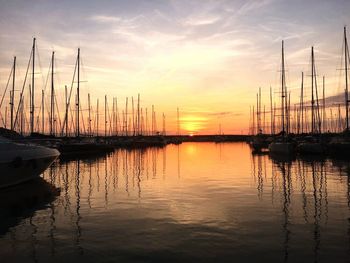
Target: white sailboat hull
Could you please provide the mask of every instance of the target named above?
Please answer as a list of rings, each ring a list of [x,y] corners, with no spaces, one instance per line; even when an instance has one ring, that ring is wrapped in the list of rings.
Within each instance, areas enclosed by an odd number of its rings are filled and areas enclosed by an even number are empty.
[[[32,179],[39,176],[43,172],[46,170],[59,155],[59,153],[56,149],[52,149],[40,146],[32,145],[27,145],[14,143],[7,141],[0,141],[0,188],[6,187],[24,182]]]

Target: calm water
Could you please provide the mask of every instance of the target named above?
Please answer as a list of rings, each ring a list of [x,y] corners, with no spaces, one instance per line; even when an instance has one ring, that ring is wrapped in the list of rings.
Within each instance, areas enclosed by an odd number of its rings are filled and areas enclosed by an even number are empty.
[[[61,190],[55,198],[44,200],[33,209],[1,219],[0,244],[1,262],[181,262],[189,261],[230,262],[349,262],[350,256],[350,161],[297,160],[290,163],[273,161],[267,156],[252,156],[249,147],[243,143],[185,143],[179,146],[170,145],[163,149],[133,150],[119,150],[110,155],[98,158],[57,162],[43,175],[43,179]]]

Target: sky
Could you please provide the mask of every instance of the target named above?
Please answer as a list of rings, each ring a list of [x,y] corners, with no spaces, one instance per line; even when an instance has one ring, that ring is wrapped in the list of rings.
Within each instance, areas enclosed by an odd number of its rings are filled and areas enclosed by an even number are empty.
[[[49,88],[45,86],[52,51],[55,51],[56,63],[55,83],[58,102],[63,109],[64,85],[71,85],[77,50],[80,46],[82,61],[82,79],[81,92],[83,112],[87,105],[87,94],[91,93],[92,103],[95,108],[97,98],[102,102],[106,94],[111,102],[113,97],[117,97],[120,104],[124,104],[127,97],[136,99],[138,92],[141,97],[141,107],[150,109],[154,104],[158,122],[157,127],[161,127],[161,113],[166,114],[166,128],[168,133],[176,132],[176,107],[180,109],[181,132],[187,134],[217,134],[221,125],[221,131],[226,134],[237,134],[246,133],[249,125],[249,107],[255,103],[257,88],[262,87],[263,103],[269,106],[268,98],[271,85],[277,101],[280,79],[281,40],[285,41],[287,72],[287,84],[294,102],[298,101],[302,70],[306,73],[305,85],[308,90],[311,46],[315,46],[315,55],[319,81],[325,74],[327,96],[335,95],[344,89],[340,74],[343,33],[343,27],[349,24],[350,0],[310,0],[306,1],[292,0],[155,0],[101,1],[83,0],[69,1],[35,0],[0,0],[0,93],[2,97],[12,65],[13,56],[17,56],[18,77],[16,83],[17,100],[30,54],[33,36],[37,38],[38,58],[36,76],[36,92],[40,95],[43,88],[47,97]],[[9,96],[5,96],[5,106]]]

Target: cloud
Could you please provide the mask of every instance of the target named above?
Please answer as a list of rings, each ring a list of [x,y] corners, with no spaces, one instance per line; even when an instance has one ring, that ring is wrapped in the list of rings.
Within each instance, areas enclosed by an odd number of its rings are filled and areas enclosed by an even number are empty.
[[[238,10],[237,14],[242,15],[244,15],[252,11],[258,10],[264,8],[268,5],[272,4],[275,0],[247,0],[249,1],[245,1],[245,2]]]
[[[184,20],[183,23],[184,26],[202,26],[214,24],[220,20],[220,17],[218,16],[212,16],[202,15],[204,16],[200,16],[194,17],[196,16],[191,16]]]
[[[95,15],[90,18],[93,21],[101,23],[113,23],[120,22],[122,19],[119,17],[114,16],[100,15]]]

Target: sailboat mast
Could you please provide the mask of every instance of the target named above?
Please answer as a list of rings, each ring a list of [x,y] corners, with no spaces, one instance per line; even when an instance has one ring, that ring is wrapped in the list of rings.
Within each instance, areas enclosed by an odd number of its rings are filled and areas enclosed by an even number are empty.
[[[137,109],[137,132],[138,134],[136,135],[140,135],[140,94],[138,94],[138,98]]]
[[[116,96],[115,100],[115,104],[116,116],[115,123],[116,121],[116,136],[120,135],[119,134],[118,121],[119,121],[118,106],[118,99]]]
[[[98,138],[99,134],[99,99],[97,99],[96,115],[96,135]]]
[[[10,98],[11,114],[11,129],[13,132],[14,128],[14,96],[15,87],[16,65],[16,56],[14,56],[13,68],[12,81],[12,90]]]
[[[135,125],[134,110],[134,99],[132,95],[132,124],[133,136],[135,136]]]
[[[270,133],[273,134],[274,134],[273,127],[273,108],[272,93],[272,88],[270,85]]]
[[[34,111],[35,107],[34,105],[35,93],[34,95],[35,87],[35,82],[34,78],[35,72],[35,50],[36,38],[33,38],[32,56],[32,77],[31,94],[31,100],[30,123],[30,132],[33,133],[34,131]]]
[[[76,111],[77,117],[76,122],[77,120],[76,130],[77,128],[76,135],[78,138],[80,135],[80,100],[80,48],[78,48],[77,63],[77,105],[76,103],[77,108]]]
[[[180,133],[180,126],[179,113],[179,109],[177,106],[177,134],[179,137]]]
[[[105,137],[107,137],[107,95],[105,95]]]
[[[256,112],[257,126],[257,131],[256,131],[258,135],[260,129],[259,116],[259,95],[257,92],[256,97],[256,110],[257,108]]]
[[[261,123],[262,125],[261,121],[262,123],[261,118],[261,109],[262,111],[261,106],[261,87],[259,87],[259,133],[262,132],[262,127]]]
[[[42,118],[42,134],[44,134],[45,130],[44,125],[45,127],[44,118],[44,90],[42,90],[42,114],[41,112]]]
[[[51,97],[50,108],[51,106],[50,113],[50,135],[54,135],[54,117],[55,113],[54,112],[54,95],[55,97],[54,90],[54,52],[55,54],[54,50],[52,53],[51,68]]]
[[[65,110],[65,116],[66,116],[65,120],[66,124],[65,122],[66,133],[66,137],[68,137],[68,98],[67,85],[65,85],[65,101],[66,101],[65,105],[66,103],[65,107],[66,105]]]
[[[290,111],[291,107],[290,106],[290,101],[291,93],[290,91],[288,95],[287,93],[288,103],[288,107],[287,105],[288,112],[287,127],[287,132],[290,133],[291,127],[291,115]]]
[[[91,129],[91,110],[90,97],[90,93],[88,93],[88,119],[89,123],[88,130],[88,136],[92,136]]]
[[[311,113],[312,117],[311,128],[311,132],[312,134],[316,131],[314,129],[315,127],[315,120],[314,105],[315,101],[314,100],[314,50],[312,45],[311,52],[311,76],[312,80],[311,85]]]
[[[344,56],[345,68],[345,97],[346,115],[346,131],[349,131],[349,107],[348,88],[348,63],[349,53],[347,40],[346,27],[344,27],[344,40],[345,52]]]
[[[303,99],[304,93],[304,72],[302,72],[301,90],[300,106],[301,122],[301,133],[305,132],[304,131],[304,97]]]
[[[326,110],[325,95],[325,76],[323,76],[323,101],[322,99],[323,103],[323,108],[322,119],[323,131],[325,132],[327,131],[326,118]]]
[[[145,120],[146,118],[145,123],[145,133],[148,137],[150,133],[149,132],[149,123],[148,114],[148,110],[146,106],[145,113]]]
[[[128,97],[126,97],[125,113],[125,135],[128,136]]]
[[[152,129],[151,134],[154,135],[155,131],[155,125],[154,122],[155,124],[154,116],[155,118],[154,113],[154,105],[152,105]]]
[[[23,137],[23,133],[24,119],[24,99],[22,93],[20,95],[20,133]]]
[[[252,135],[256,134],[255,133],[255,113],[254,106],[253,104],[252,114],[253,118],[252,123]]]
[[[285,133],[285,72],[284,55],[284,42],[282,39],[282,64],[281,81],[281,112],[281,122],[283,136]]]

